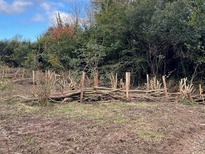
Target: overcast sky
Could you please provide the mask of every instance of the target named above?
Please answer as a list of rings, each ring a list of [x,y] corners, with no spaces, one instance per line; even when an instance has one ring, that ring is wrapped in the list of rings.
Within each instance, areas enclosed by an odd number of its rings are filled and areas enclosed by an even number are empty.
[[[56,12],[60,12],[65,19],[68,20],[77,13],[74,12],[78,12],[80,11],[75,11],[81,9],[80,14],[81,18],[85,18],[86,12],[86,7],[88,7],[90,2],[90,0],[0,0],[0,40],[5,39],[10,39],[17,35],[19,35],[23,37],[23,39],[27,39],[33,41],[48,29],[48,27],[52,25],[54,22]]]

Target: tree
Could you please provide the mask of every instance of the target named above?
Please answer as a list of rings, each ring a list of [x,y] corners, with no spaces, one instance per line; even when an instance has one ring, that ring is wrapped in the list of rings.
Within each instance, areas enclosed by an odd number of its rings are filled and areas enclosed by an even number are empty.
[[[15,39],[9,40],[1,41],[0,46],[1,57],[1,61],[2,61],[7,65],[11,66],[12,67],[21,67],[25,66],[25,61],[30,50],[32,45],[31,44],[29,41],[22,41],[18,38],[13,38]]]

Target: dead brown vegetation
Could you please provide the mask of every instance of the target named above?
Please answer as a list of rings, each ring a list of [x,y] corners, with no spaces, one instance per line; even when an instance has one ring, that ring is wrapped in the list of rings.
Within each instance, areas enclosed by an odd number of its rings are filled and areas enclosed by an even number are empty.
[[[172,101],[170,102],[188,100],[188,101],[204,103],[204,97],[201,92],[203,88],[201,87],[199,88],[199,92],[194,91],[196,90],[193,84],[189,83],[187,78],[182,79],[179,83],[179,88],[177,92],[173,93],[169,92],[169,88],[166,84],[166,79],[164,75],[161,80],[155,77],[150,78],[147,74],[147,83],[145,83],[145,88],[131,88],[131,75],[128,71],[125,76],[125,83],[122,79],[118,80],[118,75],[111,73],[110,78],[110,83],[111,87],[102,86],[103,81],[98,80],[100,75],[96,72],[94,73],[93,77],[89,78],[84,71],[82,76],[74,76],[71,72],[58,74],[49,70],[44,72],[38,71],[30,71],[23,69],[17,69],[5,68],[0,71],[2,79],[9,79],[10,83],[17,85],[26,85],[31,87],[31,90],[24,95],[18,94],[11,96],[14,98],[22,99],[22,101],[35,101],[39,103],[44,106],[47,105],[48,100],[49,101],[63,102],[68,101],[111,101],[115,100],[128,101],[142,100],[151,101]]]

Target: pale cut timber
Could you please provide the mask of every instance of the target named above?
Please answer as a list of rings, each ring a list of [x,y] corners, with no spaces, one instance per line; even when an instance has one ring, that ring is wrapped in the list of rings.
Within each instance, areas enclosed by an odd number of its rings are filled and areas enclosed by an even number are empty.
[[[84,88],[85,76],[85,72],[83,71],[82,73],[81,86],[80,100],[81,104],[83,102],[83,98]]]

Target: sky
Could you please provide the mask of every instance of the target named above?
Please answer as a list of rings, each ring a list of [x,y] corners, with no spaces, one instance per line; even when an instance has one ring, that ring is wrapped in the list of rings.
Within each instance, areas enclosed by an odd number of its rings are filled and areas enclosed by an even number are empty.
[[[25,40],[35,41],[51,26],[55,24],[55,16],[58,11],[66,22],[72,22],[77,13],[82,20],[86,20],[87,9],[90,3],[90,0],[0,0],[0,40],[9,39],[16,37],[20,37]]]

